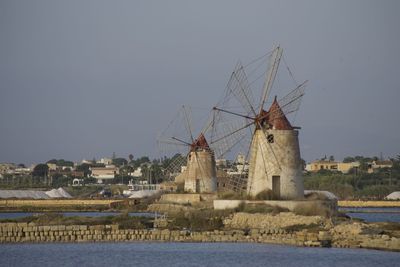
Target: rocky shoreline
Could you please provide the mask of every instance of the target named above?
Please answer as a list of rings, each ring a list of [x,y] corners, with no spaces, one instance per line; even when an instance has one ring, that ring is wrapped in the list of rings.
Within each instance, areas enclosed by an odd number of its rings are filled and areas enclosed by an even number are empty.
[[[173,230],[163,229],[120,229],[118,224],[110,225],[36,225],[33,223],[0,223],[0,243],[26,243],[49,242],[249,242],[278,244],[309,247],[365,248],[396,251],[400,251],[400,238],[392,237],[388,235],[379,233],[363,233],[363,225],[359,223],[342,224],[331,229],[317,232],[304,229],[300,230],[294,230],[279,228],[270,228],[258,229],[254,228],[242,230],[238,229],[206,231]]]

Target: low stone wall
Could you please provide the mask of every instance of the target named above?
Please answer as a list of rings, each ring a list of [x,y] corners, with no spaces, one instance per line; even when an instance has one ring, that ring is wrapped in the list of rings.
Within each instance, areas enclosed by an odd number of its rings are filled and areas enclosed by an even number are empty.
[[[332,244],[336,247],[353,248],[366,248],[387,250],[400,251],[400,239],[399,237],[400,231],[399,231],[391,237],[382,230],[376,229],[372,223],[372,225],[359,222],[355,222],[351,223],[345,223],[337,225],[328,231],[331,237]]]
[[[255,242],[283,244],[305,246],[330,246],[329,241],[320,239],[318,234],[302,233],[304,232],[292,233],[279,229],[254,229],[247,231],[240,230],[220,231],[220,230],[201,232],[180,231],[176,230],[144,229],[119,229],[118,225],[97,225],[93,226],[81,225],[73,225],[67,226],[63,225],[45,226],[36,226],[31,224],[21,223],[4,223],[0,225],[0,243],[27,242],[97,242],[107,241],[109,242],[132,241],[153,241],[176,242]]]
[[[323,227],[330,228],[330,221],[321,216],[306,216],[296,215],[291,212],[282,212],[276,215],[270,214],[262,214],[260,213],[252,214],[240,212],[239,213],[235,213],[231,216],[227,217],[224,221],[224,226],[228,228],[239,229],[260,229],[283,228],[298,226],[313,225]]]
[[[281,244],[301,246],[322,247],[335,247],[370,248],[400,251],[400,238],[396,238],[378,234],[374,235],[362,235],[356,231],[348,231],[341,235],[339,228],[337,232],[333,231],[306,232],[306,230],[298,231],[289,231],[277,228],[241,230],[220,230],[201,232],[196,232],[162,229],[119,229],[119,225],[96,225],[92,226],[82,225],[62,225],[40,226],[30,223],[2,223],[0,226],[0,243],[4,243],[27,242],[31,243],[40,242],[110,242],[149,241],[172,242],[252,242]]]
[[[171,203],[184,204],[200,202],[201,201],[201,197],[200,194],[163,194],[161,197],[160,201],[163,202]]]

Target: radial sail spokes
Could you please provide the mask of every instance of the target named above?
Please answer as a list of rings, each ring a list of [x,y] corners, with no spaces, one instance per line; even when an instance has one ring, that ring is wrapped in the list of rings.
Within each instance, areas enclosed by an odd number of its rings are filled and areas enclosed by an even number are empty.
[[[279,66],[283,50],[279,46],[274,49],[274,50],[270,57],[270,65],[268,70],[263,88],[263,90],[260,107],[260,112],[264,109],[264,105],[266,101],[267,100],[275,79]]]
[[[236,64],[227,85],[224,99],[217,104],[213,109],[212,123],[210,123],[211,133],[210,145],[213,149],[217,157],[223,157],[230,153],[234,155],[241,151],[236,147],[245,145],[247,153],[244,156],[243,165],[250,164],[251,149],[258,150],[261,155],[267,154],[276,157],[271,145],[264,130],[273,129],[293,130],[293,128],[286,117],[289,114],[298,111],[305,89],[306,81],[299,85],[279,100],[275,99],[269,109],[265,107],[268,102],[269,96],[273,88],[275,79],[278,73],[283,49],[278,46],[271,52],[255,60],[244,66],[240,62]],[[246,188],[246,182],[250,174],[243,167],[240,172],[239,170],[230,176],[229,184],[232,189],[240,191]],[[259,89],[260,98],[260,102],[256,103],[253,96],[253,90],[249,87],[255,85],[254,81],[262,76],[265,77],[261,92]],[[268,70],[261,75],[255,73],[262,64],[261,60],[266,58],[269,54],[269,65]],[[276,161],[276,159],[265,159],[264,166],[265,171],[268,172],[268,167],[266,162]],[[262,129],[264,133],[255,139],[255,135],[258,129]],[[247,73],[246,69],[257,63],[257,66]],[[294,80],[293,75],[285,62],[286,68],[289,72],[290,77]],[[255,80],[250,79],[255,75]],[[258,156],[258,162],[261,157]]]
[[[254,109],[254,100],[248,80],[244,68],[240,62],[238,62],[229,80],[227,85],[227,89],[228,93],[234,95],[242,107],[246,112],[247,115],[251,114],[254,116],[256,115],[256,111]]]
[[[289,93],[278,101],[280,107],[283,112],[283,114],[287,115],[291,113],[295,112],[299,110],[302,98],[304,96],[305,92],[305,87],[308,81],[305,81],[294,89]]]
[[[215,158],[214,153],[210,147],[208,142],[208,138],[212,128],[208,127],[202,127],[204,121],[197,117],[193,118],[192,108],[183,105],[177,114],[167,127],[160,135],[158,139],[159,148],[161,155],[164,159],[163,163],[164,175],[166,179],[173,181],[186,192],[215,192],[216,188],[216,179]],[[209,130],[198,132],[201,128]]]

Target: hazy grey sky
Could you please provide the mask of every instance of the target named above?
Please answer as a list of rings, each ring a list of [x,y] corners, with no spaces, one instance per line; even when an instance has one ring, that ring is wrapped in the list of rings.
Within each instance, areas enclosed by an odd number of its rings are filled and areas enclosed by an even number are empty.
[[[377,155],[392,156],[400,153],[400,17],[400,1],[183,1],[29,1],[0,0],[0,162],[32,163],[46,161],[52,158],[63,158],[76,161],[115,154],[126,157],[129,153],[157,157],[156,137],[172,118],[180,105],[185,104],[211,108],[221,95],[237,59],[247,61],[263,54],[279,43],[284,49],[285,58],[298,80],[310,80],[300,111],[297,115],[296,124],[302,127],[300,138],[302,156],[308,161],[331,154],[338,158],[348,155]]]

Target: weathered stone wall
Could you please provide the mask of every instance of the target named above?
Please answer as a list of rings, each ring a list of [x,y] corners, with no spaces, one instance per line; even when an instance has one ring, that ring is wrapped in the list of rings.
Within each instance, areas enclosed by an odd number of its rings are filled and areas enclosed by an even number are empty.
[[[354,248],[368,248],[388,250],[400,251],[400,228],[394,236],[390,236],[381,229],[374,227],[374,224],[367,224],[359,222],[353,222],[351,223],[345,223],[337,225],[329,230],[329,234],[331,238],[332,243],[335,247]]]
[[[183,204],[199,202],[201,201],[201,197],[200,194],[163,194],[161,197],[160,201],[162,202],[173,203]]]
[[[272,190],[277,199],[303,199],[304,186],[301,169],[300,154],[298,139],[298,131],[294,130],[267,130],[266,134],[263,130],[256,130],[252,140],[250,158],[249,175],[247,186],[247,193],[253,197],[264,190]],[[279,189],[274,191],[273,184],[273,176],[280,176],[280,184]],[[267,134],[274,135],[274,142],[268,143],[266,139]]]
[[[189,152],[188,159],[187,175],[185,179],[184,189],[186,192],[207,193],[217,192],[216,177],[216,168],[214,156],[210,151],[203,151]]]
[[[255,242],[285,244],[304,246],[323,246],[327,244],[318,239],[318,235],[313,234],[288,232],[281,229],[254,229],[247,231],[240,230],[220,231],[220,230],[201,232],[195,232],[163,229],[165,230],[155,229],[129,229],[125,230],[119,229],[118,225],[97,225],[93,226],[79,225],[73,225],[67,226],[63,225],[47,226],[37,226],[32,224],[20,223],[4,223],[0,225],[0,243],[25,242],[92,242],[149,241],[180,242]]]
[[[96,225],[92,226],[82,225],[62,225],[40,226],[30,223],[0,223],[0,243],[4,243],[27,242],[31,243],[40,242],[108,242],[149,241],[172,242],[250,242],[269,243],[302,246],[325,247],[339,247],[368,248],[392,250],[400,251],[400,238],[390,237],[388,235],[380,234],[363,235],[357,230],[353,231],[346,228],[334,228],[330,231],[308,232],[306,230],[298,231],[290,231],[280,228],[273,228],[271,225],[269,228],[244,230],[220,230],[200,232],[195,232],[163,229],[119,229],[119,225]],[[355,228],[351,224],[349,229]]]
[[[238,229],[253,228],[260,229],[283,228],[298,225],[315,225],[324,227],[330,222],[324,218],[320,216],[304,216],[296,215],[290,212],[282,212],[276,215],[268,214],[259,214],[261,213],[252,214],[239,212],[234,214],[230,217],[224,220],[224,226],[230,228]]]

